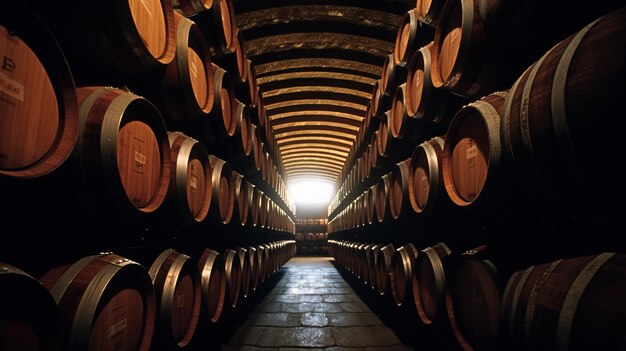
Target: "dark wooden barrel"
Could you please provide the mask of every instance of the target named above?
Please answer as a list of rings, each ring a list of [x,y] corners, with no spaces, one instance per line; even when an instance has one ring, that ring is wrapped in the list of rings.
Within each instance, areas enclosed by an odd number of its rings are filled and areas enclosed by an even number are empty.
[[[377,253],[378,257],[376,261],[376,282],[377,290],[380,295],[384,295],[388,291],[389,281],[389,277],[391,270],[392,258],[395,252],[394,245],[390,243],[382,247]]]
[[[587,350],[597,348],[600,344],[603,349],[619,350],[623,348],[624,330],[626,323],[626,312],[623,301],[626,291],[626,255],[604,252],[596,255],[568,258],[537,265],[513,274],[508,281],[502,300],[502,324],[505,331],[505,343],[513,349],[534,350],[538,349],[555,350]]]
[[[252,225],[256,227],[260,227],[260,213],[261,209],[262,199],[263,192],[257,187],[255,187],[252,196],[252,201],[250,205],[250,216],[251,216],[250,220]]]
[[[414,52],[420,47],[432,40],[434,31],[431,27],[423,25],[419,20],[418,16],[419,10],[417,7],[406,12],[401,21],[398,28],[393,55],[393,62],[395,65],[406,66]]]
[[[264,193],[261,197],[261,205],[259,211],[259,219],[260,227],[265,228],[267,228],[268,224],[268,216],[270,207],[271,199],[267,196]]]
[[[390,283],[393,299],[397,306],[402,306],[406,299],[407,292],[410,292],[412,279],[412,272],[415,260],[418,254],[418,250],[413,244],[409,243],[397,249],[392,258],[390,274]]]
[[[489,66],[493,64],[487,57],[488,47],[486,35],[477,6],[477,2],[470,0],[452,0],[445,2],[440,16],[440,20],[434,36],[434,47],[431,53],[431,77],[433,85],[438,88],[444,88],[464,97],[475,98],[484,95],[490,72]]]
[[[241,298],[247,298],[250,291],[251,274],[250,265],[250,258],[248,252],[248,250],[242,247],[237,247],[236,250],[239,258],[241,269]]]
[[[230,139],[230,146],[227,153],[231,162],[236,162],[241,170],[245,169],[245,161],[252,151],[252,141],[251,132],[252,132],[249,114],[250,112],[248,106],[236,100],[236,113],[235,111],[236,126],[234,135]]]
[[[55,301],[48,290],[36,279],[20,269],[4,263],[0,262],[0,322],[0,343],[4,350],[53,350],[60,349],[60,327],[59,312]]]
[[[442,261],[452,253],[445,243],[439,243],[420,251],[416,259],[414,267],[412,271],[412,289],[415,306],[421,321],[425,324],[430,324],[441,315],[441,311],[444,298],[446,278]]]
[[[242,273],[242,269],[238,253],[235,251],[227,248],[222,255],[224,267],[224,272],[226,283],[226,295],[228,303],[232,308],[237,307],[241,291]]]
[[[213,0],[211,7],[196,14],[189,18],[198,24],[211,44],[212,56],[219,57],[230,53],[234,50],[235,32],[236,24],[235,13],[233,7],[232,0]]]
[[[136,83],[138,92],[145,93],[147,99],[155,103],[162,113],[167,124],[171,128],[188,125],[208,116],[213,108],[214,100],[216,95],[214,91],[214,75],[210,51],[207,45],[206,40],[197,25],[192,21],[176,13],[175,18],[176,32],[176,58],[168,64],[162,77],[160,85],[148,86],[142,82]]]
[[[197,268],[191,257],[171,249],[166,249],[154,261],[149,270],[158,303],[158,312],[156,338],[160,345],[167,345],[174,348],[184,348],[190,343],[195,333],[198,323],[201,305],[201,283]]]
[[[167,133],[162,117],[156,107],[146,99],[116,88],[98,87],[83,87],[77,89],[80,106],[79,138],[74,153],[78,158],[89,193],[93,194],[93,204],[95,208],[133,213],[139,212],[151,213],[160,207],[166,196],[170,182],[171,155]]]
[[[171,168],[170,185],[168,189],[168,200],[172,207],[176,209],[176,214],[182,219],[183,223],[191,223],[202,222],[207,215],[211,204],[211,200],[212,184],[210,175],[211,171],[208,154],[204,145],[192,138],[180,132],[168,132],[172,161]]]
[[[67,57],[74,76],[79,86],[88,85],[120,84],[123,77],[136,77],[162,68],[176,57],[176,29],[173,9],[171,0],[147,0],[141,1],[105,2],[95,1],[67,2],[53,4],[45,2],[31,2],[40,15],[52,29]]]
[[[221,317],[224,305],[226,285],[224,270],[224,264],[222,258],[218,252],[207,248],[203,252],[199,259],[197,264],[200,275],[201,290],[202,296],[202,308],[201,313],[204,313],[212,323],[217,322]]]
[[[259,258],[260,254],[256,247],[250,246],[246,247],[248,254],[247,256],[250,263],[250,277],[251,275],[250,284],[250,290],[256,290],[259,285],[259,270],[260,272]]]
[[[486,209],[493,205],[501,207],[503,205],[494,203],[496,198],[503,198],[503,191],[500,161],[501,163],[500,121],[506,92],[497,92],[464,106],[454,117],[449,127],[445,138],[442,161],[442,168],[443,182],[448,196],[456,206]]]
[[[73,78],[62,51],[52,34],[36,15],[21,3],[7,4],[0,15],[0,53],[4,59],[0,89],[1,94],[0,105],[2,116],[0,123],[0,174],[23,178],[38,177],[52,172],[65,162],[75,145],[78,131],[78,106]]]
[[[390,108],[391,101],[393,94],[399,85],[405,80],[406,74],[406,67],[394,64],[394,54],[393,52],[386,56],[383,65],[383,69],[378,90],[379,98],[377,106],[377,115],[381,115]]]
[[[415,9],[417,19],[423,23],[436,28],[439,22],[440,16],[445,0],[417,0]]]
[[[620,201],[614,190],[614,183],[619,182],[616,173],[602,170],[619,158],[618,134],[621,129],[618,116],[622,114],[621,100],[626,90],[621,79],[624,69],[624,62],[621,58],[626,50],[620,43],[626,41],[626,9],[605,16],[557,44],[526,71],[515,83],[506,99],[501,128],[504,160],[510,175],[527,196],[533,207],[552,212],[569,212],[583,209],[587,214],[595,207],[617,208]],[[603,142],[599,149],[588,146],[590,135],[603,135]],[[600,123],[592,116],[608,117]],[[605,216],[603,210],[595,210]]]
[[[268,277],[270,276],[270,256],[271,252],[270,247],[268,244],[261,244],[263,245],[258,245],[262,248],[261,253],[262,251],[261,260],[262,264],[260,265],[264,268],[262,268],[262,282],[265,282]]]
[[[409,147],[415,146],[423,140],[428,131],[428,127],[423,120],[411,116],[407,107],[407,101],[410,100],[408,86],[404,82],[396,90],[394,94],[391,106],[390,119],[388,126],[392,137],[403,140],[405,144]]]
[[[211,167],[211,204],[209,215],[214,222],[225,224],[230,223],[233,214],[235,198],[234,185],[232,179],[232,171],[229,165],[223,160],[212,155],[209,155],[209,159]]]
[[[148,271],[141,265],[126,258],[110,253],[84,257],[70,266],[54,268],[42,276],[40,280],[48,289],[56,302],[60,313],[62,334],[65,350],[107,349],[122,348],[132,350],[149,350],[153,339],[157,308],[154,288]]]
[[[263,152],[263,142],[259,135],[260,131],[261,130],[257,131],[258,127],[254,124],[250,124],[250,136],[251,150],[248,162],[246,177],[252,179],[259,179],[262,168]]]
[[[413,211],[419,214],[437,215],[443,213],[450,201],[444,189],[442,166],[442,161],[445,135],[441,137],[435,137],[422,143],[415,148],[411,157],[411,165],[409,177],[409,195],[410,201]]]
[[[235,133],[237,125],[237,111],[238,103],[235,97],[232,83],[228,72],[218,66],[212,64],[213,73],[214,98],[213,107],[210,113],[203,121],[203,135],[210,143],[215,144],[216,148],[220,148],[225,152],[223,145],[217,144],[231,138]]]
[[[407,159],[396,164],[391,174],[390,180],[389,199],[389,204],[391,217],[395,220],[405,218],[412,213],[412,207],[409,194],[410,171],[411,167],[411,159]]]
[[[432,81],[431,76],[432,58],[431,53],[433,49],[434,41],[414,52],[407,67],[406,90],[404,101],[405,108],[408,115],[417,119],[422,122],[436,126],[437,130],[447,127],[451,118],[466,100],[445,90],[435,88]]]
[[[237,99],[249,106],[251,110],[251,114],[258,114],[256,108],[259,101],[259,88],[257,84],[256,70],[254,65],[251,60],[244,57],[245,63],[245,69],[246,75],[244,80],[240,84],[236,84],[235,88]],[[239,36],[243,36],[240,33]]]
[[[236,217],[236,221],[239,225],[244,226],[248,223],[249,215],[250,211],[251,193],[248,187],[248,183],[242,175],[237,172],[232,171],[232,179],[234,190],[234,203],[233,207],[234,211],[234,216]]]
[[[370,277],[370,285],[371,289],[377,289],[377,267],[378,253],[384,245],[382,244],[376,244],[371,246],[369,251],[365,253],[369,272],[368,276]]]
[[[445,296],[448,320],[459,346],[464,350],[501,350],[502,346],[499,341],[500,335],[500,316],[501,294],[502,290],[498,270],[486,253],[487,249],[486,245],[465,252],[454,259],[446,269],[446,273],[448,277]]]
[[[376,217],[379,222],[386,222],[390,221],[391,217],[391,213],[389,203],[391,188],[391,171],[382,177],[378,182],[376,200]]]
[[[373,185],[372,187],[368,188],[364,194],[364,201],[363,210],[365,213],[365,225],[371,225],[375,217],[375,208],[376,194],[376,190]]]
[[[196,14],[202,11],[211,10],[213,5],[214,0],[172,0],[172,5],[174,10],[179,13],[183,15],[188,17]]]

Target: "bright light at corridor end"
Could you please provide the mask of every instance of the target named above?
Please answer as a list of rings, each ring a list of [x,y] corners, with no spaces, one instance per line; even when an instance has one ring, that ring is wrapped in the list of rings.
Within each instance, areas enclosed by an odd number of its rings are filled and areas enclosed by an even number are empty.
[[[319,206],[325,206],[329,204],[334,194],[334,183],[327,181],[310,179],[312,180],[297,180],[289,183],[289,192],[292,199],[296,205]]]

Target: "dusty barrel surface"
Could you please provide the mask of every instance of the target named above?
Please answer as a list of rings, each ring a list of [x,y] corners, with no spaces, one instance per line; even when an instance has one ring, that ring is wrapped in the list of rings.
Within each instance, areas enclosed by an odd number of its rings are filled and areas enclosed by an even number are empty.
[[[619,200],[611,187],[615,182],[614,173],[605,169],[619,157],[619,115],[623,114],[620,100],[626,91],[622,81],[624,66],[623,58],[626,50],[620,43],[626,38],[626,10],[622,9],[600,18],[556,45],[522,74],[512,87],[505,103],[501,127],[503,146],[503,157],[509,174],[535,207],[552,212],[565,212],[583,209],[587,213],[591,208],[616,206]],[[591,148],[588,140],[591,135],[603,135],[603,142]],[[603,115],[602,122],[593,117]]]
[[[183,348],[190,344],[198,325],[202,295],[200,278],[198,270],[191,257],[171,249],[166,249],[154,261],[149,270],[155,290],[158,306],[157,311],[158,315],[157,322],[157,341],[174,348]]]
[[[0,262],[0,289],[2,297],[0,304],[0,342],[6,350],[43,350],[56,349],[60,348],[59,331],[59,312],[55,301],[48,290],[36,279],[20,269],[16,267]]]
[[[110,253],[104,253],[83,258],[71,265],[52,269],[42,276],[40,280],[49,290],[57,303],[61,318],[62,339],[67,350],[79,350],[103,348],[112,349],[121,345],[126,349],[141,350],[150,350],[155,326],[157,304],[151,278],[147,271],[142,265],[123,257]]]
[[[205,147],[199,142],[179,132],[168,132],[168,136],[170,144],[172,165],[171,168],[170,185],[168,191],[168,198],[172,205],[178,210],[177,213],[182,219],[186,223],[202,222],[207,215],[211,204],[211,198],[212,188],[210,164],[208,154]]]
[[[79,137],[75,151],[89,193],[93,195],[94,207],[108,210],[119,209],[126,213],[144,212],[151,213],[160,207],[165,199],[170,182],[171,154],[166,128],[159,112],[151,102],[134,94],[116,88],[94,87],[84,87],[78,89],[80,109]]]
[[[23,178],[38,177],[52,172],[65,162],[75,145],[78,132],[78,106],[73,78],[62,50],[57,44],[54,36],[35,14],[25,6],[20,4],[8,4],[0,15],[0,53],[4,57],[2,74],[0,78],[0,110],[2,114],[0,121],[0,174]]]
[[[226,288],[226,284],[224,270],[224,265],[222,261],[222,257],[218,252],[209,249],[205,249],[198,260],[197,264],[200,276],[201,291],[202,297],[202,302],[201,315],[205,314],[209,319],[213,323],[217,322],[221,317],[224,305]]]
[[[502,324],[505,331],[507,345],[516,345],[518,349],[585,350],[602,345],[607,349],[619,349],[623,344],[623,332],[626,321],[626,312],[621,302],[626,290],[626,256],[605,251],[597,255],[568,258],[537,265],[515,273],[510,277],[502,299]]]

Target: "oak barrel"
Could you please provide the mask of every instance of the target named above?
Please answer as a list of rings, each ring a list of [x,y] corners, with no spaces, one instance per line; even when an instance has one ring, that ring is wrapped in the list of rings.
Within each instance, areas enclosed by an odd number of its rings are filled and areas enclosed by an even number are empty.
[[[439,243],[420,251],[416,259],[412,272],[412,287],[414,302],[419,316],[422,323],[426,324],[430,324],[440,317],[443,306],[446,281],[446,276],[444,270],[443,261],[452,253],[445,243]]]
[[[434,137],[429,140],[422,143],[415,148],[411,157],[411,165],[409,177],[409,196],[413,211],[419,214],[437,215],[443,213],[450,201],[444,189],[442,166],[442,161],[445,135],[441,137]]]
[[[234,185],[232,179],[232,170],[227,162],[219,158],[209,154],[209,160],[211,167],[211,204],[209,215],[214,222],[222,224],[229,224],[232,218],[234,207],[234,198],[235,194],[234,189]]]
[[[226,282],[226,294],[228,305],[234,308],[237,307],[241,292],[242,274],[242,269],[238,253],[231,249],[227,249],[222,253],[224,267],[224,271]]]
[[[380,295],[384,295],[387,291],[389,284],[389,277],[391,269],[392,258],[395,252],[394,245],[390,243],[384,246],[379,250],[377,254],[376,265],[376,289]]]
[[[27,273],[16,267],[0,262],[0,302],[0,341],[3,350],[53,350],[60,349],[59,330],[59,312],[55,301],[48,290],[36,279]]]
[[[429,131],[429,126],[424,123],[424,119],[419,119],[412,116],[409,112],[407,103],[410,98],[407,84],[403,83],[394,92],[391,106],[390,119],[387,125],[392,137],[403,140],[406,145],[410,147],[418,144],[423,141],[424,137]]]
[[[187,17],[194,15],[202,11],[209,10],[212,8],[214,0],[172,0],[173,9],[179,13]]]
[[[201,313],[205,313],[211,322],[216,323],[220,318],[223,310],[226,290],[226,284],[224,270],[224,265],[222,261],[222,257],[217,251],[206,248],[198,260],[198,268],[200,275],[200,279],[202,298],[202,308]]]
[[[508,281],[502,300],[502,324],[505,331],[505,342],[511,349],[534,350],[588,350],[598,348],[609,350],[621,350],[624,345],[624,329],[626,325],[626,309],[623,303],[623,298],[626,293],[626,255],[609,252],[604,252],[594,255],[568,258],[540,264],[514,273]]]
[[[232,52],[234,49],[235,31],[236,25],[235,13],[233,7],[232,0],[213,0],[213,4],[210,8],[199,12],[189,18],[195,22],[198,23],[204,34],[211,43],[212,55],[216,57],[225,55]]]
[[[179,132],[168,132],[168,136],[170,144],[172,165],[171,166],[170,186],[168,192],[168,200],[177,211],[176,212],[180,217],[184,223],[191,223],[202,222],[207,215],[211,204],[211,195],[212,191],[211,172],[210,164],[208,154],[204,145],[194,139]]]
[[[233,86],[228,72],[218,66],[212,64],[213,73],[213,83],[214,91],[213,106],[210,114],[203,119],[202,128],[204,137],[209,142],[215,144],[219,148],[219,143],[230,138],[235,134],[237,123],[236,113],[237,111],[237,102],[234,95]]]
[[[201,309],[202,295],[200,278],[197,267],[191,258],[172,249],[165,249],[153,262],[149,270],[158,303],[158,311],[156,340],[161,345],[166,345],[172,348],[183,348],[190,344],[197,328]]]
[[[446,1],[444,0],[417,0],[415,8],[416,12],[416,17],[423,23],[436,28],[438,25],[442,8]]]
[[[242,247],[237,247],[236,250],[240,262],[241,272],[241,293],[240,297],[247,298],[250,291],[251,274],[250,265],[250,258],[248,252],[248,250]]]
[[[248,257],[250,264],[250,274],[251,278],[250,283],[250,290],[256,290],[259,285],[260,280],[259,279],[260,264],[259,263],[260,252],[258,251],[256,247],[252,246],[247,246],[246,248],[248,251]]]
[[[442,161],[442,168],[443,182],[448,196],[456,206],[463,207],[471,206],[478,209],[494,208],[502,204],[495,204],[495,198],[503,198],[503,180],[501,176],[501,161],[500,122],[506,92],[496,92],[465,106],[457,112],[449,126],[445,137]]]
[[[95,208],[133,213],[139,212],[151,213],[160,207],[165,199],[170,182],[171,154],[166,128],[160,113],[151,102],[134,94],[116,88],[100,87],[82,87],[77,89],[80,106],[79,136],[74,154],[77,156],[88,191],[92,194],[91,203]]]
[[[414,266],[414,262],[418,254],[417,248],[411,243],[409,243],[397,249],[392,258],[390,274],[390,283],[393,299],[397,306],[402,306],[406,300],[407,292],[410,292],[412,281],[412,271]]]
[[[123,348],[130,350],[149,350],[152,342],[156,316],[156,299],[151,277],[143,266],[126,258],[110,253],[104,253],[97,255],[87,256],[68,266],[53,268],[39,279],[49,290],[56,302],[60,313],[62,334],[65,350],[107,349]]]
[[[389,199],[389,204],[391,217],[395,220],[405,218],[412,213],[412,208],[409,193],[409,188],[411,163],[411,159],[407,159],[396,164],[391,174],[390,180]]]
[[[405,13],[399,25],[393,54],[393,63],[396,65],[407,66],[410,59],[413,54],[417,49],[431,40],[434,32],[432,28],[421,23],[418,18],[420,9],[414,8]]]
[[[0,54],[4,57],[0,78],[0,109],[2,116],[0,120],[0,174],[23,178],[37,177],[50,173],[63,164],[70,154],[76,143],[78,130],[78,106],[73,78],[64,55],[53,35],[35,13],[21,3],[9,3],[0,14]]]

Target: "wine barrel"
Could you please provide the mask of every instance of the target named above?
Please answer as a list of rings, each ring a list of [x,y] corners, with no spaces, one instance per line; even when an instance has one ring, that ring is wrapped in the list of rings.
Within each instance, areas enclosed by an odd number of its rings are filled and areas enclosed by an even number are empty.
[[[247,59],[245,49],[245,42],[243,38],[243,32],[236,26],[234,26],[235,32],[233,36],[232,52],[219,56],[215,59],[219,66],[228,71],[235,86],[240,85],[246,85],[246,81],[248,73]],[[236,89],[237,96],[240,98],[241,89]],[[244,102],[248,103],[249,97],[247,100],[244,96]],[[246,95],[245,92],[244,88],[244,95]]]
[[[200,278],[202,298],[202,308],[201,313],[206,315],[212,323],[217,322],[220,318],[223,310],[225,297],[226,285],[224,270],[224,264],[219,253],[213,250],[205,249],[199,259],[197,264],[200,274]]]
[[[56,304],[49,291],[36,279],[20,269],[4,263],[0,262],[0,320],[0,343],[4,350],[51,350],[60,349],[59,330],[59,312]]]
[[[423,23],[435,28],[437,27],[439,22],[440,16],[445,0],[417,0],[415,9],[417,19]]]
[[[245,170],[245,164],[252,151],[252,147],[251,126],[249,114],[249,108],[244,104],[236,100],[236,110],[235,114],[236,126],[233,136],[228,139],[227,148],[224,154],[225,158],[227,156],[231,163],[236,164],[241,171]]]
[[[249,194],[247,186],[246,181],[242,175],[237,172],[232,171],[232,179],[234,194],[234,203],[233,208],[234,216],[238,225],[245,226],[248,220],[249,206],[248,196]]]
[[[397,163],[392,172],[390,179],[389,200],[390,214],[393,219],[402,219],[407,217],[411,212],[411,205],[409,195],[409,176],[411,165],[411,159],[408,159],[401,162]]]
[[[262,168],[263,154],[263,146],[264,144],[259,136],[259,132],[257,132],[258,127],[254,124],[250,124],[250,138],[251,150],[246,171],[247,171],[246,176],[251,179],[259,179]]]
[[[384,295],[387,291],[389,283],[389,277],[391,270],[392,257],[395,251],[394,245],[390,243],[382,247],[377,253],[378,257],[376,261],[376,284],[377,290],[380,295]]]
[[[383,244],[376,244],[370,248],[370,250],[366,254],[367,263],[369,271],[370,283],[370,287],[375,290],[377,287],[377,267],[378,253],[383,246]]]
[[[220,149],[219,143],[229,139],[235,134],[237,123],[237,110],[238,104],[234,96],[233,86],[228,72],[213,64],[212,65],[213,74],[214,78],[213,82],[214,90],[213,107],[209,116],[203,119],[202,134],[207,141]],[[222,145],[222,151],[225,151]]]
[[[386,56],[383,64],[382,73],[380,80],[380,84],[378,88],[379,99],[377,106],[377,114],[380,115],[391,108],[391,101],[393,94],[399,85],[405,80],[406,74],[406,67],[394,64],[394,54],[393,52]]]
[[[424,137],[428,132],[429,126],[425,124],[423,120],[411,116],[408,111],[407,102],[410,98],[408,89],[406,83],[402,83],[396,90],[394,94],[391,107],[390,118],[388,125],[392,137],[403,140],[404,144],[411,148],[423,141]]]
[[[250,258],[248,252],[248,250],[242,247],[237,247],[236,250],[239,258],[241,270],[241,293],[240,297],[247,298],[250,291],[251,272],[250,269]]]
[[[265,244],[259,245],[259,246],[261,254],[261,268],[262,266],[261,272],[262,282],[265,282],[267,278],[268,278],[270,274],[269,270],[271,269],[269,268],[270,262],[270,249],[269,245]]]
[[[260,227],[260,214],[262,202],[262,198],[263,192],[257,187],[255,187],[252,197],[252,201],[250,205],[250,211],[251,221],[252,225],[256,227]]]
[[[158,209],[165,199],[170,182],[171,155],[166,128],[159,112],[154,105],[147,100],[131,93],[116,88],[100,87],[82,87],[77,89],[80,112],[79,135],[75,152],[78,159],[88,191],[92,196],[90,205],[102,212],[96,214],[104,217],[106,212],[119,211],[126,213],[151,213]]]
[[[160,345],[167,345],[172,348],[185,348],[191,341],[198,325],[202,298],[200,277],[196,266],[191,258],[172,249],[166,249],[154,261],[149,270],[155,290],[158,307],[157,331],[155,335]]]
[[[412,271],[414,266],[414,262],[419,252],[413,244],[409,243],[397,249],[392,258],[390,274],[390,283],[393,299],[397,306],[402,306],[406,299],[407,291],[410,291],[412,279]]]
[[[166,123],[170,129],[188,125],[207,117],[213,108],[214,101],[216,94],[214,90],[214,75],[210,51],[202,33],[194,22],[177,13],[174,15],[176,30],[176,58],[168,64],[158,82],[147,81],[143,78],[131,84],[148,99],[156,104],[159,109],[163,114]]]
[[[466,100],[444,90],[435,88],[432,81],[431,76],[433,42],[431,42],[414,53],[407,67],[406,93],[403,102],[408,116],[413,117],[424,123],[433,125],[438,129],[447,127],[449,121]]]
[[[253,246],[247,246],[246,248],[248,252],[248,256],[250,267],[250,274],[251,278],[250,283],[250,290],[256,290],[259,285],[259,270],[260,272],[259,258],[260,252]]]
[[[232,180],[232,171],[227,163],[224,160],[209,154],[209,160],[211,167],[211,206],[209,212],[209,218],[214,222],[222,224],[229,224],[232,219],[235,199],[234,184]]]
[[[379,180],[377,188],[376,203],[376,217],[379,222],[388,222],[391,218],[391,214],[389,202],[391,189],[391,171],[385,175]]]
[[[230,53],[234,50],[235,30],[236,26],[235,13],[233,7],[232,0],[212,0],[212,7],[194,14],[189,18],[199,25],[207,39],[211,44],[212,56],[216,57],[225,55]],[[211,0],[204,0],[206,2]]]
[[[192,16],[202,11],[211,10],[213,5],[213,0],[172,0],[173,9],[177,12],[187,17]]]
[[[602,17],[556,45],[526,71],[515,83],[506,99],[501,127],[504,160],[510,175],[534,206],[548,212],[570,212],[582,209],[587,213],[592,212],[590,208],[618,208],[619,198],[612,187],[618,179],[615,173],[602,170],[619,158],[619,116],[622,112],[620,100],[626,90],[619,77],[624,69],[623,57],[626,49],[620,43],[626,39],[626,9]],[[604,141],[599,149],[587,147],[589,135],[603,135]],[[592,116],[606,116],[606,120],[599,124]],[[604,210],[595,210],[603,215]]]
[[[269,227],[268,226],[268,217],[271,201],[269,197],[264,194],[261,197],[261,205],[259,211],[259,219],[260,227],[265,228]]]
[[[109,349],[122,348],[132,350],[150,350],[156,319],[156,304],[155,293],[150,276],[143,266],[126,258],[110,253],[104,253],[97,255],[87,256],[69,266],[53,268],[39,279],[48,289],[56,302],[60,313],[64,350]]]
[[[432,38],[434,31],[431,27],[424,25],[420,22],[418,16],[420,9],[414,8],[405,13],[400,23],[396,38],[394,51],[393,54],[393,64],[406,67],[413,53],[420,47],[432,40]]]
[[[223,259],[225,279],[226,281],[226,295],[228,299],[228,304],[233,308],[237,307],[241,291],[242,273],[242,269],[238,253],[235,251],[227,248],[222,255]]]
[[[375,213],[376,201],[377,193],[376,184],[371,187],[367,189],[366,193],[364,195],[364,204],[365,202],[364,208],[366,215],[366,225],[372,224],[375,218]]]
[[[0,174],[22,178],[30,178],[42,176],[55,170],[65,162],[75,146],[78,130],[78,106],[73,78],[65,59],[64,54],[50,31],[30,9],[20,3],[7,4],[0,15],[0,54],[4,57],[0,80],[0,108],[2,115],[0,122]]]
[[[414,302],[419,316],[422,323],[426,324],[430,324],[440,316],[440,312],[444,298],[446,278],[442,261],[452,253],[445,243],[439,243],[420,251],[422,252],[416,258],[414,267],[412,271],[412,286]]]
[[[241,84],[236,84],[235,89],[238,100],[244,103],[249,106],[251,110],[251,114],[258,114],[256,108],[259,101],[259,88],[257,84],[256,70],[254,65],[250,59],[245,58],[245,70],[246,74],[245,78]],[[240,33],[239,36],[243,36]]]
[[[455,258],[446,270],[448,276],[445,295],[446,307],[448,319],[458,345],[464,350],[501,350],[503,346],[499,344],[500,332],[500,315],[501,293],[498,270],[486,254],[487,246],[482,246],[477,248],[467,251]]]
[[[182,219],[183,223],[193,223],[202,222],[208,214],[211,202],[212,185],[210,176],[211,172],[210,164],[208,154],[203,144],[179,132],[168,132],[172,160],[170,180],[170,185],[168,189],[168,200],[176,210],[176,214]]]
[[[107,2],[91,1],[53,3],[43,2],[31,2],[33,7],[51,28],[67,56],[72,72],[79,86],[92,85],[119,85],[128,77],[137,77],[162,68],[174,60],[176,53],[176,29],[173,9],[171,0],[147,0],[143,1]]]
[[[442,161],[442,173],[444,186],[449,197],[456,206],[463,207],[470,206],[475,209],[482,209],[502,207],[502,203],[496,203],[495,199],[503,199],[504,190],[500,164],[501,160],[500,121],[506,92],[496,92],[465,106],[455,114],[446,134],[444,145]]]
[[[409,196],[411,205],[414,212],[420,214],[432,215],[436,216],[445,212],[446,207],[450,205],[450,201],[444,189],[443,174],[441,170],[445,136],[440,137],[435,137],[422,143],[415,148],[411,157],[411,166],[409,176]]]
[[[623,331],[626,324],[626,311],[622,302],[626,289],[626,255],[604,252],[596,255],[568,258],[537,265],[513,274],[508,281],[502,300],[502,318],[506,336],[505,343],[513,349],[534,350],[586,350],[597,348],[600,344],[603,349],[617,350],[623,348],[624,335]]]

